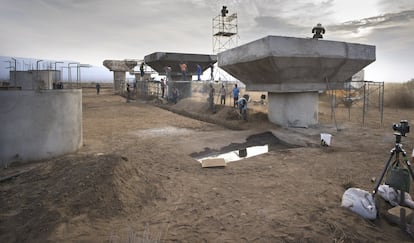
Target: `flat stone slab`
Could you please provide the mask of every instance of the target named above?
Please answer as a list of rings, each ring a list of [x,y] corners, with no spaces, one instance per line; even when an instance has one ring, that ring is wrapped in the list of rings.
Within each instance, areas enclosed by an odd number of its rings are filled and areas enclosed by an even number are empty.
[[[218,54],[218,66],[241,81],[246,85],[247,90],[257,91],[280,92],[300,92],[325,90],[328,85],[334,86],[346,81],[359,71],[376,60],[375,46],[334,41],[276,36],[268,36],[263,38],[232,49],[227,50]]]

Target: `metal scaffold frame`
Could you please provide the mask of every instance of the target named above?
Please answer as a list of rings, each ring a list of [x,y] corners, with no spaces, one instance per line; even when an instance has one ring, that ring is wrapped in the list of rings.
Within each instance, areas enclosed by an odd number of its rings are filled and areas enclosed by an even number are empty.
[[[375,102],[371,99],[370,98],[371,95],[378,91],[378,103],[376,108],[378,108],[380,113],[381,124],[382,126],[383,120],[383,116],[384,96],[384,82],[364,81],[363,90],[364,95],[363,106],[363,125],[365,122],[365,114],[367,113],[369,105],[375,105]]]
[[[238,38],[238,20],[237,13],[234,13],[228,16],[222,13],[216,16],[212,20],[212,24],[213,46],[213,53],[216,54],[223,51],[231,48],[237,46]]]
[[[335,87],[328,88],[328,93],[330,97],[331,109],[331,119],[334,119],[335,112],[334,110],[338,105],[342,103],[348,110],[348,119],[351,120],[351,108],[353,104],[358,103],[362,100],[362,124],[365,125],[365,118],[367,114],[369,107],[373,107],[378,109],[380,117],[380,122],[382,126],[383,121],[384,103],[384,82],[368,81],[351,81],[349,82],[345,82],[342,90],[345,92],[343,97],[341,101],[336,100],[338,95],[337,96],[337,91],[340,90],[337,86]],[[360,97],[354,97],[353,94],[358,93]]]
[[[212,19],[212,38],[213,54],[218,54],[218,53],[237,46],[238,44],[238,18],[237,13],[233,13],[228,16],[228,10],[226,6],[222,6],[221,12],[216,16]],[[230,80],[234,80],[234,77],[233,77],[219,68],[214,68],[214,76],[219,80],[228,82]]]

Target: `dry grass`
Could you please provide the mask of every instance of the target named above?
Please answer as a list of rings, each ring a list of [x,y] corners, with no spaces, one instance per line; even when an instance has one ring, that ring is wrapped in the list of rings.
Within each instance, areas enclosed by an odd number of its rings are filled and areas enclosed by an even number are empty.
[[[414,80],[404,83],[396,83],[386,84],[385,86],[384,97],[384,105],[385,107],[396,108],[413,108],[414,106]]]

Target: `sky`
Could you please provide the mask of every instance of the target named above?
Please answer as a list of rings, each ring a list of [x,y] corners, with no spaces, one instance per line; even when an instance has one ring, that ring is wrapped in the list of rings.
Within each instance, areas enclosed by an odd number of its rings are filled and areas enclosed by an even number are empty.
[[[213,53],[212,28],[212,18],[218,15],[223,5],[228,6],[229,14],[238,13],[238,46],[270,35],[288,36],[306,38],[312,37],[311,29],[319,22],[327,29],[323,39],[329,40],[376,45],[376,61],[365,69],[365,79],[370,81],[403,82],[414,79],[414,0],[235,0],[61,0],[0,0],[0,56],[55,60],[72,60],[100,67],[105,59],[141,59],[154,52],[176,52],[209,54]]]

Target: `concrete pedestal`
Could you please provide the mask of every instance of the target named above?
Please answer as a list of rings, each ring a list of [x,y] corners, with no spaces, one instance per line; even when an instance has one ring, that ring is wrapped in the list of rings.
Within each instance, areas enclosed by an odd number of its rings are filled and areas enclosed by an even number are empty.
[[[268,93],[268,100],[269,104],[268,117],[270,121],[276,124],[280,125],[284,127],[306,127],[318,124],[318,92],[302,92],[298,93]]]
[[[115,94],[120,94],[121,87],[121,83],[126,81],[126,72],[124,71],[114,71],[114,84],[113,89]]]
[[[45,159],[77,151],[82,145],[82,90],[74,89],[66,89],[62,90],[50,90],[32,91],[28,90],[18,91],[0,91],[0,134],[0,166],[6,165],[14,161],[25,161]]]

